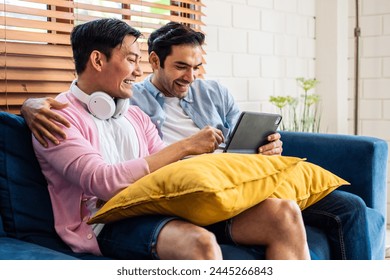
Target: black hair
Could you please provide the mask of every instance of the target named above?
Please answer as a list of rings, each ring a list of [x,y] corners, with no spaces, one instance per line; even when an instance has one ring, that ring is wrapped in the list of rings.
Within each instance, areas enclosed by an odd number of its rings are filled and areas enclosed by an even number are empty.
[[[137,30],[130,26],[125,22],[118,19],[108,18],[103,19],[98,19],[81,24],[74,27],[71,34],[71,41],[76,71],[79,74],[85,70],[87,62],[92,51],[97,50],[103,53],[109,61],[113,49],[124,41],[125,36],[130,35],[134,36],[136,41],[141,35],[140,31]]]
[[[167,56],[171,54],[172,50],[172,46],[179,45],[190,45],[201,46],[204,44],[205,36],[202,32],[195,31],[189,27],[179,23],[175,22],[170,22],[156,30],[150,34],[148,41],[148,51],[149,55],[153,50],[159,58],[161,67],[164,68],[164,63]]]

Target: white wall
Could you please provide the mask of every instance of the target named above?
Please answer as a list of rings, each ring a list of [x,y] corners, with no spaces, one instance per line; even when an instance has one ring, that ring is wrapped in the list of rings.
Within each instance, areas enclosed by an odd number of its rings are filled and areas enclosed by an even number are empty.
[[[365,135],[377,137],[387,140],[390,145],[390,0],[360,0],[360,25],[361,29],[360,48],[360,66],[359,99],[359,115],[358,130],[360,135]],[[352,85],[354,74],[353,66],[354,44],[353,30],[355,25],[355,14],[351,12],[355,7],[355,0],[349,0],[350,9],[349,22],[349,30],[350,50],[349,69],[350,87],[349,96],[350,100],[349,115],[351,120],[354,113],[354,102],[355,98]],[[388,209],[387,218],[389,224],[390,222],[390,189],[388,186]],[[350,120],[350,132],[352,133],[353,124]]]
[[[315,6],[313,0],[206,0],[204,12],[206,16],[204,20],[206,36],[206,78],[216,79],[220,81],[230,89],[242,110],[259,111],[277,111],[268,101],[270,95],[295,95],[300,92],[294,79],[301,76],[309,78],[315,78]]]
[[[348,102],[348,5],[348,1],[330,0],[316,0],[316,77],[320,82],[315,92],[320,95],[322,100],[321,103],[323,110],[321,121],[321,131],[332,133],[348,133]]]
[[[337,119],[327,118],[324,130],[334,133],[353,133],[354,129],[354,75],[353,66],[354,44],[353,33],[355,0],[349,0],[348,5],[337,0],[255,0],[203,0],[206,6],[203,11],[207,15],[204,19],[206,36],[206,78],[219,80],[230,89],[242,110],[273,112],[277,110],[268,101],[270,95],[295,95],[300,93],[295,77],[317,78],[321,81],[316,75],[325,80],[317,89],[324,101],[324,111],[330,116],[337,116]],[[390,142],[390,0],[360,0],[361,12],[361,51],[359,115],[358,127],[360,135],[367,135],[382,138]],[[334,12],[338,15],[329,14],[330,23],[328,28],[319,21],[328,15],[319,5],[334,5],[335,10],[329,9],[328,13]],[[333,64],[325,65],[323,60],[329,48],[340,48],[331,57]],[[332,67],[341,73],[334,76],[332,82],[326,82],[329,78],[320,72],[331,71]],[[336,43],[324,46],[323,36],[332,32]],[[327,94],[331,91],[339,92],[332,96]],[[390,201],[390,191],[388,191],[388,201]],[[346,75],[343,69],[347,64]],[[390,213],[388,209],[388,222],[390,219]],[[322,34],[316,34],[319,28]],[[347,33],[343,28],[347,25]]]

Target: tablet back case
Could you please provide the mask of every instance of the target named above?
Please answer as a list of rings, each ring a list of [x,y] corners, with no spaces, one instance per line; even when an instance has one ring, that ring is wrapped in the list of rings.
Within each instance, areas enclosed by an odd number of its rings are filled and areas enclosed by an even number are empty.
[[[258,148],[263,145],[269,142],[267,139],[268,136],[276,132],[282,118],[280,115],[276,114],[265,113],[249,112],[242,112],[238,121],[233,131],[229,141],[225,148],[225,152],[236,153],[242,153],[251,154],[258,153]]]

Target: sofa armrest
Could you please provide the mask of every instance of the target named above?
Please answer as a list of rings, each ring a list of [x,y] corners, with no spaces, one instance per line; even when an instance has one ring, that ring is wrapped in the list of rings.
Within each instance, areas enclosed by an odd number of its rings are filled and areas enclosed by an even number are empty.
[[[377,138],[364,136],[314,133],[294,132],[282,131],[283,151],[283,155],[301,157],[328,170],[350,182],[352,186],[343,186],[340,189],[356,194],[364,200],[367,206],[375,209],[386,216],[387,167],[388,151],[388,146],[386,141]]]

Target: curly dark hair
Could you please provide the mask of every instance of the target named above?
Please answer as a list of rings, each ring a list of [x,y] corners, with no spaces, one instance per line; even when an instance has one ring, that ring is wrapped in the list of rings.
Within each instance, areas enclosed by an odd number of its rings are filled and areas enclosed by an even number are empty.
[[[196,31],[185,25],[175,22],[170,22],[166,24],[153,32],[152,32],[148,40],[148,51],[149,55],[153,50],[159,58],[161,67],[164,68],[164,63],[167,56],[171,54],[172,50],[172,46],[179,45],[191,45],[200,46],[204,45],[205,35],[201,32]]]

